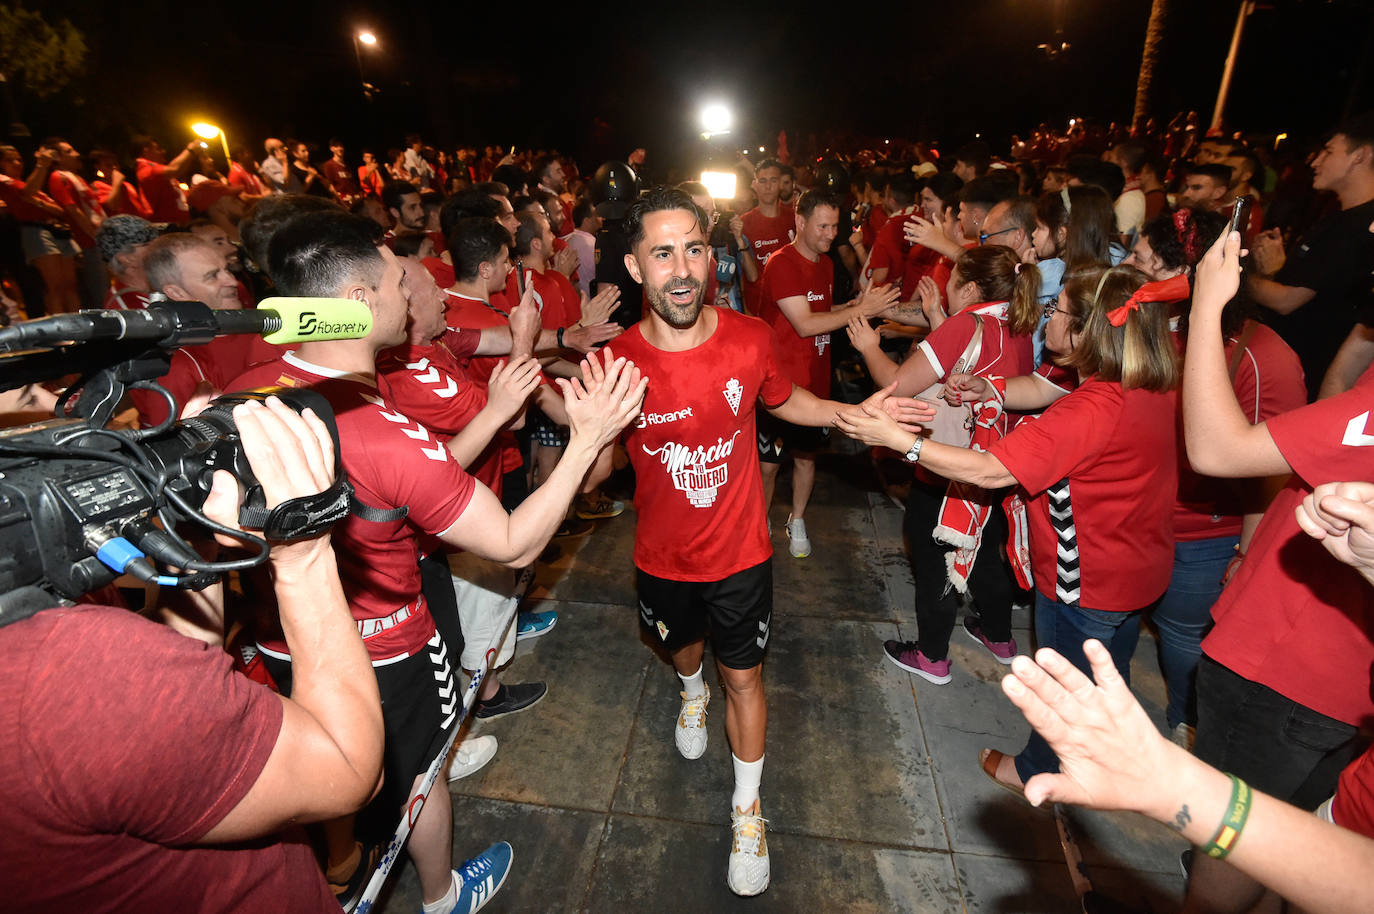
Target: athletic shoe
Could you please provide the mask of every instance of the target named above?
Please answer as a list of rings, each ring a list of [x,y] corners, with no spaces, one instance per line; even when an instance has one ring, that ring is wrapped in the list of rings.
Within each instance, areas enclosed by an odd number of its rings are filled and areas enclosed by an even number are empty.
[[[790,554],[795,558],[804,558],[810,555],[812,550],[811,543],[808,537],[804,519],[792,519],[790,515],[785,526],[790,540],[789,545]]]
[[[361,899],[367,884],[376,867],[382,849],[380,845],[366,847],[360,842],[354,842],[360,854],[359,863],[347,877],[338,880],[328,879],[329,886],[341,908],[346,914],[354,910]]]
[[[1014,638],[1007,641],[990,641],[983,633],[981,626],[981,620],[975,616],[966,616],[963,621],[962,628],[972,639],[981,644],[1003,665],[1009,665],[1017,653],[1017,646]]]
[[[482,735],[468,737],[455,743],[450,759],[448,778],[450,782],[457,781],[475,773],[486,765],[496,754],[498,747],[496,737],[489,735]]]
[[[685,692],[680,692],[682,703],[680,712],[675,729],[675,743],[680,754],[687,759],[696,759],[702,756],[707,746],[706,711],[710,698],[709,685],[703,684],[705,690],[701,696],[690,699]]]
[[[459,868],[453,871],[458,890],[457,902],[448,914],[472,914],[484,907],[503,886],[513,861],[513,849],[508,842],[500,842],[493,845],[479,855],[461,864]]]
[[[476,702],[473,712],[476,719],[489,720],[525,710],[541,701],[547,693],[547,686],[542,681],[512,685],[502,683],[497,692],[490,700]]]
[[[950,660],[932,661],[920,651],[918,642],[904,642],[889,640],[884,642],[884,651],[887,658],[898,667],[915,674],[937,685],[947,684],[951,681]]]
[[[588,521],[570,517],[564,520],[553,536],[557,537],[580,536],[588,534],[594,529],[594,525]]]
[[[622,501],[611,499],[599,490],[590,493],[577,495],[575,511],[577,517],[584,520],[606,519],[616,517],[623,513],[626,504]]]
[[[733,893],[743,896],[752,896],[760,894],[768,888],[770,877],[770,865],[765,832],[766,821],[760,814],[759,803],[757,799],[748,811],[732,809],[732,847],[727,866],[727,884]]]
[[[518,614],[517,623],[517,642],[533,639],[548,633],[557,624],[558,616],[557,611],[545,611],[541,612],[522,612]]]

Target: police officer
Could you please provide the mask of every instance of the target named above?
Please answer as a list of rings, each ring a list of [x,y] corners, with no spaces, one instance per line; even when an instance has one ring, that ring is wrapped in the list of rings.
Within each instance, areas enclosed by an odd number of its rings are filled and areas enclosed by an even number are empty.
[[[625,264],[625,256],[631,252],[623,222],[630,206],[639,196],[638,180],[633,170],[625,163],[612,161],[604,164],[594,174],[590,193],[598,214],[604,221],[595,241],[596,272],[594,292],[599,292],[605,285],[615,285],[621,290],[619,304],[609,319],[627,329],[641,318],[642,311],[642,286],[630,276]]]

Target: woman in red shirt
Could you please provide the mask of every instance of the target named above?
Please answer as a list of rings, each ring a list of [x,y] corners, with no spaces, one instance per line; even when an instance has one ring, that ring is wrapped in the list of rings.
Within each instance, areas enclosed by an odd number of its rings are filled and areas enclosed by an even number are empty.
[[[1002,509],[1003,491],[962,486],[918,468],[907,501],[904,521],[915,582],[919,641],[887,641],[884,652],[894,664],[940,686],[950,681],[949,640],[957,618],[959,592],[971,592],[978,610],[964,621],[964,631],[1006,665],[1017,652],[1010,621],[1012,584],[1003,559],[1009,529]],[[1033,369],[1031,337],[1041,312],[1036,300],[1040,278],[1034,266],[1022,264],[1013,249],[992,245],[967,250],[955,265],[945,293],[953,314],[924,339],[899,367],[879,348],[878,336],[865,319],[856,317],[849,325],[849,336],[879,387],[895,384],[895,396],[915,396],[958,370],[979,376],[1029,374]],[[1006,416],[994,415],[972,443],[983,448],[1006,432]],[[966,510],[960,503],[988,508],[982,512]]]
[[[1084,672],[1090,669],[1081,645],[1090,637],[1106,644],[1120,673],[1128,681],[1142,613],[1159,599],[1168,585],[1173,561],[1173,494],[1177,487],[1175,387],[1179,377],[1178,356],[1169,331],[1167,306],[1153,300],[1146,276],[1132,267],[1093,268],[1073,274],[1051,310],[1045,340],[1061,364],[1076,371],[1082,383],[1033,421],[1023,423],[985,452],[943,445],[903,431],[893,421],[864,407],[844,411],[836,425],[853,438],[906,453],[907,459],[945,477],[993,490],[1018,484],[1029,494],[1030,560],[1036,591],[1035,623],[1038,645],[1056,649]],[[986,774],[1016,791],[1034,774],[1058,771],[1058,759],[1043,738],[1033,733],[1026,747],[1015,758],[992,749],[979,753]]]
[[[73,312],[81,307],[76,265],[80,249],[73,241],[73,233],[62,208],[43,190],[55,161],[54,151],[43,147],[36,152],[34,172],[24,179],[22,156],[14,146],[0,146],[0,199],[19,225],[24,258],[41,274],[44,290],[43,308],[50,314]],[[29,303],[29,309],[33,313],[35,303]]]

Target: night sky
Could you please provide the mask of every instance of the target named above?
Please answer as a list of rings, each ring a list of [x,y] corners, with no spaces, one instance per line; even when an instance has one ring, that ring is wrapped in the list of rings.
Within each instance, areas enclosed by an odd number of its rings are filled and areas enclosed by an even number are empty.
[[[740,145],[771,144],[781,128],[794,138],[827,131],[940,140],[948,149],[979,132],[998,148],[1041,121],[1062,123],[1070,116],[1129,121],[1150,2],[1146,0],[965,0],[877,5],[793,3],[636,7],[633,14],[593,11],[593,5],[525,6],[485,2],[431,10],[419,3],[242,2],[217,15],[208,3],[46,1],[35,6],[51,18],[64,15],[85,32],[90,49],[86,72],[63,94],[43,103],[20,94],[20,116],[36,136],[62,132],[84,149],[95,142],[119,147],[136,132],[152,132],[171,150],[190,138],[186,125],[200,117],[222,125],[232,143],[293,135],[322,147],[331,134],[345,138],[353,159],[365,143],[383,152],[411,129],[444,144],[557,146],[589,167],[644,144],[656,166],[695,164],[696,109],[707,98],[723,99],[735,107]],[[1374,106],[1370,84],[1371,6],[1358,0],[1274,0],[1250,18],[1227,115],[1242,129],[1316,135],[1333,125],[1347,107]],[[1195,108],[1208,121],[1239,4],[1230,0],[1173,0],[1152,109],[1163,121],[1180,109]],[[366,75],[381,91],[371,104],[362,99],[351,35],[364,26],[379,35],[379,46],[362,54]],[[1063,38],[1070,51],[1051,61],[1035,46]]]

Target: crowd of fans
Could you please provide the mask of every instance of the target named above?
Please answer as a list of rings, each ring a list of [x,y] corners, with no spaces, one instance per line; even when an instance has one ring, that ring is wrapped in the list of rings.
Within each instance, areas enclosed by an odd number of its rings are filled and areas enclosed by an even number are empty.
[[[5,879],[23,909],[165,907],[215,891],[250,909],[351,910],[432,757],[453,747],[409,834],[426,913],[477,910],[502,886],[513,854],[501,841],[454,869],[448,784],[491,762],[496,738],[455,733],[460,676],[480,680],[470,716],[485,720],[535,707],[546,684],[502,681],[520,641],[551,632],[557,613],[518,611],[538,556],[554,536],[584,535],[626,507],[601,488],[616,468],[634,483],[640,617],[682,680],[674,743],[687,759],[703,755],[710,693],[701,664],[709,631],[724,696],[734,778],[727,883],[742,896],[764,892],[771,877],[760,795],[766,711],[760,670],[771,626],[773,531],[766,521],[780,467],[791,464],[790,511],[780,537],[796,561],[813,553],[805,516],[831,428],[864,442],[904,503],[918,628],[882,655],[932,688],[950,683],[956,629],[1012,670],[1004,688],[1037,728],[1021,751],[982,750],[986,777],[1018,795],[1141,810],[1170,823],[1207,852],[1189,857],[1188,911],[1249,911],[1268,903],[1265,885],[1316,910],[1354,910],[1293,873],[1292,860],[1374,861],[1374,845],[1295,814],[1284,802],[1374,839],[1374,760],[1361,735],[1373,721],[1374,599],[1363,573],[1374,562],[1369,419],[1374,380],[1374,115],[1349,119],[1306,161],[1270,138],[1202,134],[1190,116],[1162,128],[1040,127],[999,157],[981,140],[943,154],[930,143],[735,161],[736,196],[722,200],[691,179],[649,188],[645,149],[585,174],[557,151],[435,150],[419,136],[357,162],[337,139],[322,162],[305,142],[272,138],[221,163],[197,140],[170,154],[151,137],[136,141],[133,161],[52,137],[28,156],[0,145],[0,275],[9,322],[88,308],[141,309],[181,300],[240,310],[274,295],[356,299],[374,316],[369,336],[277,347],[247,335],[176,349],[158,391],[134,389],[118,424],[153,428],[234,389],[307,386],[324,393],[337,417],[339,463],[355,490],[355,512],[329,536],[273,546],[270,571],[200,597],[106,591],[90,601],[126,605],[165,625],[93,604],[54,610],[0,630],[1,680],[18,696],[1,727],[18,761],[0,776]],[[269,506],[328,489],[336,456],[324,425],[273,400],[234,410]],[[1165,742],[1144,719],[1127,688],[1141,625],[1155,629],[1168,693]],[[5,395],[11,426],[52,408],[55,393],[38,383]],[[100,723],[77,760],[49,731],[52,719]],[[1031,605],[1038,666],[1012,636],[1014,605]],[[1139,773],[1135,746],[1189,777],[1168,786]],[[221,476],[205,512],[233,526],[238,494]],[[82,875],[52,880],[55,859]]]

